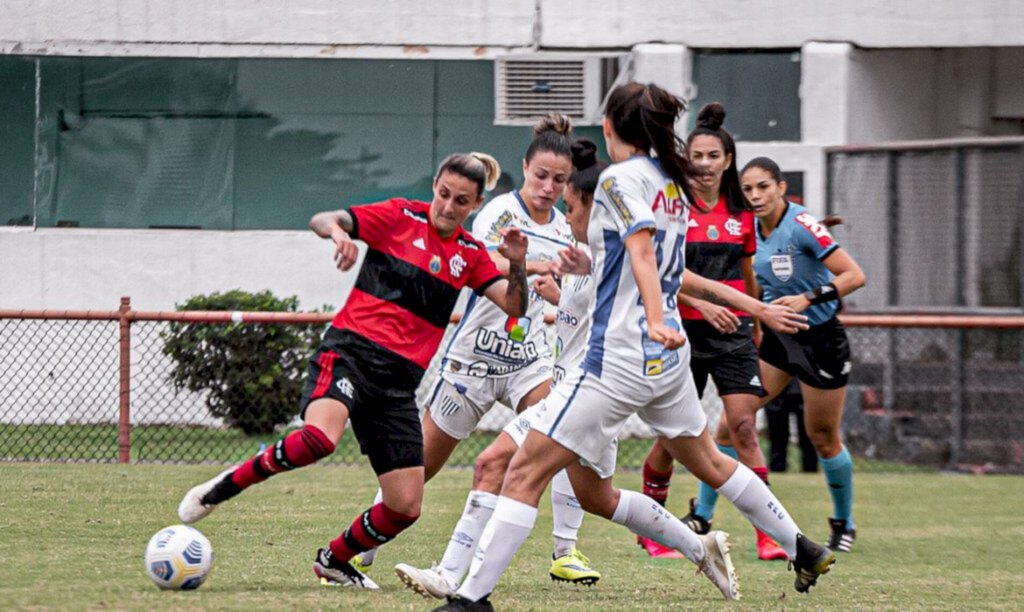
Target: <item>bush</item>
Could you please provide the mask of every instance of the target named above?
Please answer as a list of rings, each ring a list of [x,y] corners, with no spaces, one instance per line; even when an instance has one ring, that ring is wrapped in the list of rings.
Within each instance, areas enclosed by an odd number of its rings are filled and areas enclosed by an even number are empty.
[[[319,344],[322,325],[264,324],[216,324],[173,322],[161,336],[164,341],[163,352],[176,362],[170,378],[177,388],[206,394],[206,404],[211,414],[250,435],[271,433],[277,425],[288,423],[297,413],[308,360]],[[184,303],[176,305],[177,310],[256,311],[295,312],[298,306],[298,297],[277,298],[271,292],[249,293],[239,289],[228,292],[194,296]]]

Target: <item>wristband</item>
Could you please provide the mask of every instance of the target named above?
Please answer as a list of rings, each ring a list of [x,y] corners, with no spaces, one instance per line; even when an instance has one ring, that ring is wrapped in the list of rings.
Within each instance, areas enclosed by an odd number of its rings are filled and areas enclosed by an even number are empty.
[[[828,283],[815,289],[807,291],[802,295],[813,305],[820,304],[826,302],[840,299],[839,292],[833,283]]]

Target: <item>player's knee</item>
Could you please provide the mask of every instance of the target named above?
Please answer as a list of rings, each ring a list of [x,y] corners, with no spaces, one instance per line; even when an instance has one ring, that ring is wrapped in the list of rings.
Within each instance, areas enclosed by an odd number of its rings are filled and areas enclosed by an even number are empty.
[[[753,415],[745,415],[742,417],[734,418],[730,418],[730,437],[733,445],[740,451],[752,451],[759,448],[756,425]]]
[[[488,448],[476,459],[474,467],[474,488],[487,490],[500,489],[506,473],[511,457],[502,452],[495,451]]]
[[[839,450],[841,446],[841,438],[838,431],[827,428],[814,428],[807,432],[808,436],[818,455],[827,457],[834,456]]]
[[[412,493],[407,493],[403,492],[389,500],[386,507],[392,511],[404,517],[409,526],[416,521],[421,514],[422,496]]]

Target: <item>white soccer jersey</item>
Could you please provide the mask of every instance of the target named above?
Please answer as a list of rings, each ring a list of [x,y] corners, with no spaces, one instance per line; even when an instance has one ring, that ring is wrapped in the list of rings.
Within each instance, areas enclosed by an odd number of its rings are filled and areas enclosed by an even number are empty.
[[[588,232],[589,245],[592,253],[596,298],[591,332],[583,367],[585,371],[617,387],[650,389],[642,380],[652,381],[688,368],[688,351],[668,350],[648,337],[643,305],[632,271],[631,259],[625,248],[625,239],[639,231],[654,231],[653,240],[663,297],[662,307],[665,324],[683,332],[676,304],[676,297],[684,269],[685,239],[688,217],[688,209],[677,187],[652,158],[637,156],[608,167],[600,176]]]
[[[561,291],[556,318],[556,329],[557,335],[554,371],[554,381],[556,385],[564,376],[566,372],[578,368],[586,354],[587,342],[591,327],[591,313],[593,308],[595,295],[593,277],[589,275],[565,275],[561,282]],[[579,247],[586,249],[585,245]]]
[[[538,359],[550,359],[551,355],[543,320],[545,302],[532,288],[533,277],[530,277],[529,305],[525,317],[508,317],[494,302],[471,295],[462,321],[446,351],[441,370],[483,377],[504,376],[512,374]],[[552,261],[558,259],[558,252],[571,244],[571,231],[562,212],[553,209],[549,223],[539,225],[530,217],[528,209],[516,190],[495,198],[479,212],[473,224],[472,234],[484,243],[488,250],[496,250],[501,241],[500,230],[506,227],[518,227],[528,239],[527,261]]]

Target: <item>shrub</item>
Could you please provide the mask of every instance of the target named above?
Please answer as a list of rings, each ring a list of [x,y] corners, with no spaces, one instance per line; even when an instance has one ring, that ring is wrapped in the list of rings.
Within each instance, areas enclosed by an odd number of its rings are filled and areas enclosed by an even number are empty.
[[[174,321],[161,335],[164,342],[163,352],[174,360],[175,366],[170,376],[175,388],[206,394],[206,404],[211,414],[249,435],[271,433],[277,425],[288,423],[297,413],[308,360],[319,343],[322,326],[283,324],[211,324]],[[240,290],[194,296],[176,307],[178,311],[207,310],[296,312],[298,305],[298,297],[278,298],[269,291],[250,293]]]

